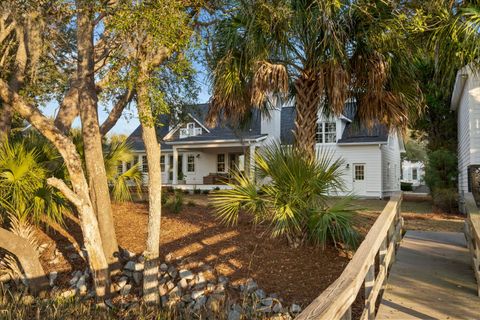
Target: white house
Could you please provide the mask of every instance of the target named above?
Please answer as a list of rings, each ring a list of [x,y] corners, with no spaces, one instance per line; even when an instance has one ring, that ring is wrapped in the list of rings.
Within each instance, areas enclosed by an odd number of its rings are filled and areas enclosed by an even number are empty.
[[[228,180],[231,170],[248,171],[255,150],[275,140],[287,144],[293,142],[295,108],[286,106],[277,108],[270,113],[269,117],[261,116],[259,112],[254,112],[248,126],[236,128],[221,124],[213,128],[208,128],[204,122],[208,109],[208,104],[193,105],[184,119],[177,124],[172,124],[168,116],[161,116],[160,121],[163,126],[158,127],[157,132],[161,145],[162,180],[164,185],[184,189],[201,189],[226,188],[222,181]],[[348,103],[342,117],[326,119],[319,113],[317,136],[317,148],[323,148],[333,153],[335,157],[341,157],[344,161],[344,179],[347,190],[359,196],[381,198],[388,195],[392,192],[400,190],[400,153],[404,150],[402,138],[395,132],[389,133],[385,126],[377,125],[370,129],[357,125],[353,122],[356,112],[354,103]],[[137,155],[134,161],[139,163],[146,174],[148,170],[140,126],[127,138]],[[132,164],[123,164],[124,170]]]
[[[478,171],[480,167],[480,76],[478,72],[474,72],[470,66],[466,66],[458,71],[451,100],[451,110],[457,110],[458,150],[458,186],[461,203],[463,198],[463,194],[467,192],[477,191],[480,185],[478,180],[479,176]]]
[[[424,184],[425,168],[423,161],[415,161],[403,160],[402,163],[401,182],[411,183],[413,187],[417,187]]]

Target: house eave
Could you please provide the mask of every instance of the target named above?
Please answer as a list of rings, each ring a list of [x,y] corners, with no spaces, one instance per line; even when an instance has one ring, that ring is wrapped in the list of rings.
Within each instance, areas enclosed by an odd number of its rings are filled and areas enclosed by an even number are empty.
[[[267,135],[264,136],[252,139],[227,139],[207,140],[185,141],[166,141],[165,143],[169,145],[190,145],[210,143],[231,143],[233,142],[244,143],[259,142],[265,140],[267,137]]]

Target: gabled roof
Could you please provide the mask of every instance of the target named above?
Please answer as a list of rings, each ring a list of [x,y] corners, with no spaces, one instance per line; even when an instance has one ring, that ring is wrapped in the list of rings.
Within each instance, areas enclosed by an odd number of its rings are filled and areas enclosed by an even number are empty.
[[[232,126],[226,125],[222,121],[218,121],[219,124],[213,128],[206,127],[206,120],[209,104],[198,104],[187,107],[184,113],[194,121],[201,125],[204,128],[209,128],[204,133],[196,136],[181,138],[174,138],[170,140],[163,140],[167,135],[171,135],[172,131],[178,129],[177,124],[173,123],[171,115],[161,115],[159,121],[160,125],[157,129],[157,137],[161,143],[162,150],[168,150],[172,149],[172,144],[195,143],[218,141],[230,141],[255,140],[267,135],[261,135],[261,118],[259,112],[253,112],[251,120],[244,127],[238,128],[233,128]],[[143,141],[141,136],[142,132],[141,125],[126,139],[135,151],[144,151],[144,146]],[[184,118],[182,123],[190,122]],[[174,129],[169,130],[169,127]]]
[[[386,127],[377,123],[370,129],[356,123],[356,102],[346,102],[344,112],[341,114],[348,120],[342,136],[337,142],[340,144],[352,144],[359,143],[357,144],[372,143],[384,143],[388,141],[388,131]],[[281,142],[285,144],[292,144],[294,140],[293,132],[295,128],[295,107],[282,107],[281,122]]]
[[[379,124],[374,124],[372,128],[368,128],[365,126],[354,122],[352,123],[347,123],[342,136],[337,142],[339,144],[354,144],[377,143],[384,143],[388,142],[388,137],[389,133],[387,128],[383,125]]]

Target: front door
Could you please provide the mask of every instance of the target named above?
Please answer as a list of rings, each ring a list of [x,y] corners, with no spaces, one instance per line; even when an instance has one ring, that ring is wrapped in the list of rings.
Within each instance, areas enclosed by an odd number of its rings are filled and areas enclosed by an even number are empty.
[[[353,193],[357,195],[364,195],[366,192],[366,181],[365,179],[366,175],[365,168],[365,164],[361,163],[362,164],[353,164]]]

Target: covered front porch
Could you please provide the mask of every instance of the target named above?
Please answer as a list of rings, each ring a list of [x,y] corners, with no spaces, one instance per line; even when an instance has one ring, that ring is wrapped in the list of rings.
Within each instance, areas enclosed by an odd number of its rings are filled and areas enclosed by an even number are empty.
[[[168,154],[162,154],[162,159],[163,185],[185,190],[207,190],[228,188],[227,183],[232,182],[232,177],[235,172],[239,172],[243,174],[250,174],[252,171],[251,166],[258,143],[235,142],[223,143],[215,142],[217,143],[201,143],[177,145],[173,145]]]

